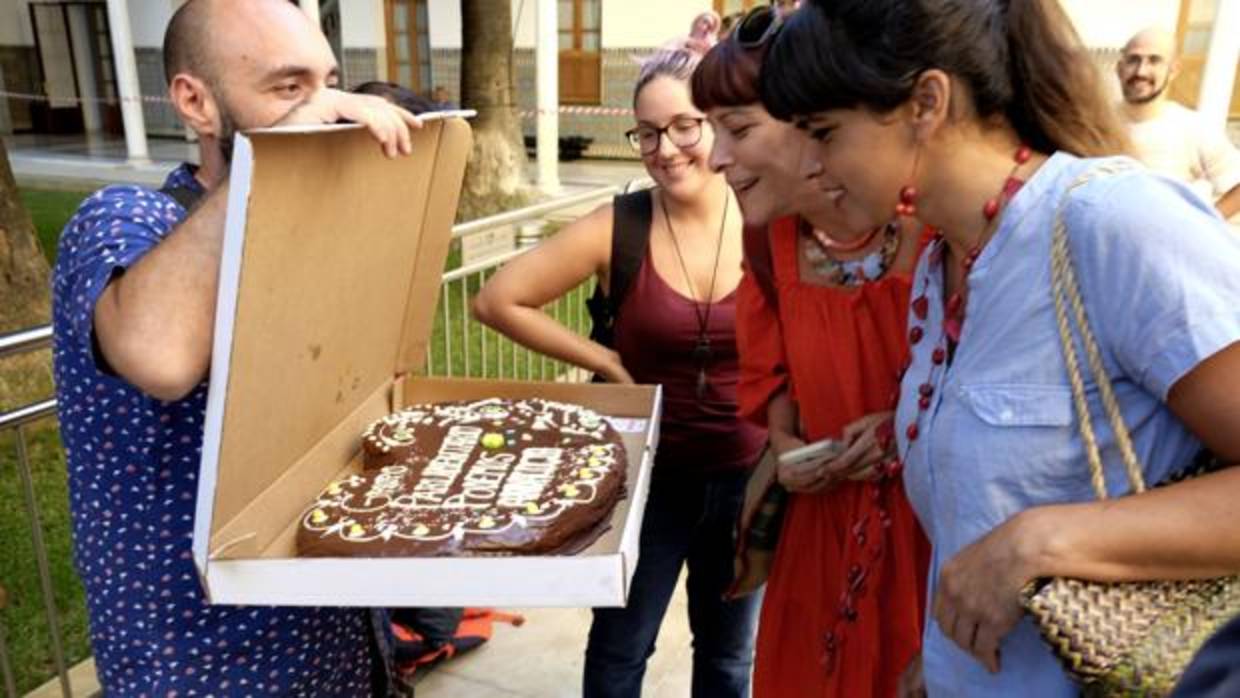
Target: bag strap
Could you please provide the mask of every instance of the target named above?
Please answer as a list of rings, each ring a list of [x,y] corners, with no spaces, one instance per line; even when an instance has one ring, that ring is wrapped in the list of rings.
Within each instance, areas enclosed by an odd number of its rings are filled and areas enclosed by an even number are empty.
[[[616,317],[645,256],[653,222],[653,200],[652,193],[649,189],[616,196],[613,202],[613,224],[608,296],[612,319]]]
[[[182,186],[165,186],[157,191],[173,199],[187,211],[191,211],[196,204],[202,199],[203,195],[201,191]]]
[[[1116,162],[1088,170],[1069,186],[1062,198],[1055,217],[1051,250],[1052,290],[1058,331],[1071,386],[1075,411],[1091,474],[1091,483],[1098,499],[1107,499],[1106,482],[1099,448],[1087,402],[1081,366],[1068,313],[1069,306],[1092,374],[1097,384],[1102,402],[1134,492],[1143,492],[1146,488],[1142,470],[1108,376],[1082,300],[1068,242],[1068,233],[1064,218],[1064,210],[1071,194],[1081,186],[1101,176],[1114,174],[1132,169],[1132,165]]]

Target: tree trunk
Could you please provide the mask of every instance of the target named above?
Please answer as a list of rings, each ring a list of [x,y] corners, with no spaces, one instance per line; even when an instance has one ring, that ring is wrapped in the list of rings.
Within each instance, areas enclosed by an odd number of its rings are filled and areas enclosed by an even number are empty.
[[[527,162],[519,117],[516,109],[512,59],[513,50],[512,13],[511,3],[506,0],[461,0],[462,27],[461,82],[462,107],[477,110],[478,115],[472,122],[474,142],[465,177],[460,219],[480,217],[520,205],[530,198],[524,170]]]
[[[31,218],[20,201],[4,143],[0,137],[0,334],[33,327],[47,323],[50,318],[50,293],[48,265],[37,240]],[[0,361],[0,410],[50,396],[50,352],[39,352]]]

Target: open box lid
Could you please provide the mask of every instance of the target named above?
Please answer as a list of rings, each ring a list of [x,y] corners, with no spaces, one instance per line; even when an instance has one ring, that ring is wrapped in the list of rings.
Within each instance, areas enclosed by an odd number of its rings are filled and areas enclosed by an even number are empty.
[[[193,547],[195,564],[204,576],[216,534],[280,479],[334,427],[397,376],[410,372],[424,361],[471,139],[469,125],[460,117],[427,114],[422,128],[413,134],[413,155],[388,160],[368,131],[354,125],[260,130],[237,136],[231,171]]]

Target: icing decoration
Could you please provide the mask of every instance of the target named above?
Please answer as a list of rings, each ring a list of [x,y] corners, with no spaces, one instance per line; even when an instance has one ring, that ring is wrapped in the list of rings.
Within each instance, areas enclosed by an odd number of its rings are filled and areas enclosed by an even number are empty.
[[[537,398],[415,405],[374,421],[363,433],[364,470],[329,484],[304,513],[297,543],[302,555],[365,556],[558,551],[596,534],[622,493],[628,460],[620,437],[608,421],[584,407]]]

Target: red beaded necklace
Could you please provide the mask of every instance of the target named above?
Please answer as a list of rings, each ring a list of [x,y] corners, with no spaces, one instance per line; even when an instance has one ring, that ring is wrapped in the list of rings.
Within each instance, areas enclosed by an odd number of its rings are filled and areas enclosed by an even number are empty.
[[[986,233],[1005,206],[1020,189],[1024,181],[1016,177],[1017,170],[1031,159],[1032,151],[1027,145],[1021,145],[1014,154],[1014,165],[998,194],[985,202],[981,212],[985,222],[975,243],[959,262],[963,272],[959,287],[945,302],[941,339],[931,354],[931,366],[926,380],[918,388],[918,413],[915,421],[907,425],[905,434],[910,442],[918,439],[922,414],[929,409],[934,391],[934,375],[949,359],[959,342],[964,325],[968,294],[968,279],[984,245]],[[929,277],[922,282],[921,292],[911,303],[912,314],[921,324],[915,324],[909,331],[910,347],[919,344],[925,337],[925,322],[928,316],[929,304],[927,293]],[[933,241],[929,259],[931,272],[940,268],[945,244],[940,232]],[[905,196],[912,187],[907,187],[900,193],[901,205],[911,209],[917,191]]]
[[[829,675],[837,669],[848,626],[858,621],[858,602],[867,592],[867,581],[886,552],[887,531],[893,524],[891,512],[894,494],[901,485],[902,460],[895,456],[878,467],[877,477],[867,484],[868,493],[875,506],[875,517],[866,514],[854,521],[848,532],[856,545],[856,555],[845,571],[845,583],[839,598],[834,621],[822,637],[820,660]],[[949,347],[957,343],[963,326],[968,275],[980,254],[985,234],[1004,206],[1019,189],[1023,182],[1015,177],[1016,172],[1033,154],[1023,145],[1015,154],[1015,165],[997,196],[987,201],[982,210],[985,224],[975,244],[960,262],[965,273],[960,290],[948,300],[940,346],[933,351],[931,375],[920,387],[918,416],[928,408],[933,390],[933,371],[947,361]],[[902,216],[916,216],[917,190],[910,185],[901,190],[896,213]],[[895,438],[894,422],[888,421],[878,427],[875,437],[883,453],[892,453]],[[910,303],[914,316],[924,324],[928,314],[929,304],[926,294],[928,280],[923,283],[920,295]],[[910,347],[925,339],[925,328],[916,324],[909,332]],[[931,261],[937,266],[936,256],[941,261],[943,240],[941,233],[934,238]],[[893,409],[898,399],[902,375],[897,375],[891,402]],[[918,424],[913,422],[906,433],[912,441],[918,437]]]

